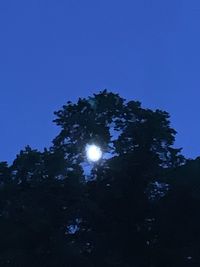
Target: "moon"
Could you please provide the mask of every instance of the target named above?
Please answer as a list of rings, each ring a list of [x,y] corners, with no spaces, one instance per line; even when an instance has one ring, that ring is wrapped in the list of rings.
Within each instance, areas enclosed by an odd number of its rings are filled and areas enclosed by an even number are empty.
[[[90,145],[87,145],[86,148],[86,154],[89,161],[96,162],[102,157],[102,151],[100,147],[94,144]]]

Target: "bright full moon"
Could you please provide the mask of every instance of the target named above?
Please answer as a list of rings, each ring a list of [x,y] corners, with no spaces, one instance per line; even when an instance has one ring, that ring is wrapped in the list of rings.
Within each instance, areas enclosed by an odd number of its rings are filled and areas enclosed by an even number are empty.
[[[101,148],[93,144],[94,145],[87,145],[86,148],[86,153],[88,160],[95,162],[99,160],[102,156],[102,152]]]

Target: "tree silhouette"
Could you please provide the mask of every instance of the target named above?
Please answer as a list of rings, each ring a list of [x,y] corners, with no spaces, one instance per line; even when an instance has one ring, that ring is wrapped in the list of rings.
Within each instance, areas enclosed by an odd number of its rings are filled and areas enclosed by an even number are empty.
[[[56,117],[54,121],[60,128],[60,133],[55,138],[51,147],[41,152],[27,147],[19,153],[11,166],[4,162],[0,163],[0,230],[1,234],[0,245],[0,266],[53,266],[122,267],[199,266],[198,250],[199,246],[199,219],[196,215],[199,209],[199,158],[194,161],[187,160],[180,154],[181,150],[173,147],[176,131],[170,127],[169,113],[159,110],[144,109],[139,101],[127,101],[116,94],[105,90],[86,99],[79,99],[75,104],[68,102],[59,111],[55,112]],[[87,144],[95,144],[100,146],[103,152],[103,157],[96,163],[89,163],[86,157],[85,148]]]

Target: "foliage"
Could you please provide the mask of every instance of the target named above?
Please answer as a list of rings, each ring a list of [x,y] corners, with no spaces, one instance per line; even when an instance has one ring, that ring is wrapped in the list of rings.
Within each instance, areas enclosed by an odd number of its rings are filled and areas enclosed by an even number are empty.
[[[74,267],[78,266],[97,267],[103,266],[108,267],[156,267],[199,266],[200,260],[198,254],[200,232],[199,227],[200,219],[197,215],[200,203],[199,195],[200,185],[198,178],[200,170],[199,159],[186,161],[180,153],[181,150],[173,147],[176,131],[170,127],[169,113],[159,110],[144,109],[139,101],[127,101],[118,95],[105,90],[86,99],[79,99],[76,104],[69,102],[55,113],[56,117],[54,121],[60,128],[60,132],[53,142],[53,146],[41,152],[27,147],[19,153],[11,166],[4,162],[0,162],[0,230],[1,234],[0,245],[0,266],[35,266],[48,267],[59,266]],[[101,147],[105,156],[97,163],[90,165],[91,172],[86,175],[85,170],[88,164],[85,153],[85,146],[93,142]]]

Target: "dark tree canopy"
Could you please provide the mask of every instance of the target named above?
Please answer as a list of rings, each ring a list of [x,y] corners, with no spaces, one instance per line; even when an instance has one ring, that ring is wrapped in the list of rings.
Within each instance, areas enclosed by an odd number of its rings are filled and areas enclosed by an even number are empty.
[[[41,152],[32,149],[28,146],[19,153],[11,166],[4,162],[0,162],[0,266],[9,266],[74,267],[78,266],[97,267],[174,267],[199,266],[200,262],[199,254],[200,234],[199,226],[200,190],[200,160],[186,160],[181,154],[181,149],[174,148],[174,144],[176,131],[170,127],[169,113],[159,110],[144,109],[139,101],[127,101],[116,94],[105,90],[86,99],[80,99],[75,104],[68,102],[59,111],[55,112],[56,117],[54,121],[60,128],[60,133],[54,139],[51,147]],[[95,143],[103,149],[103,158],[96,163],[88,163],[85,151],[86,145]]]

